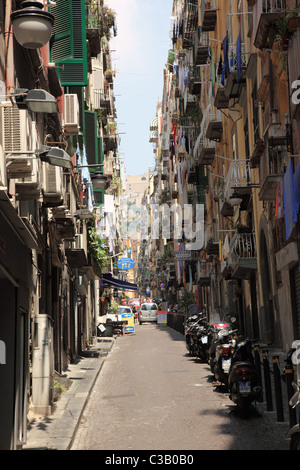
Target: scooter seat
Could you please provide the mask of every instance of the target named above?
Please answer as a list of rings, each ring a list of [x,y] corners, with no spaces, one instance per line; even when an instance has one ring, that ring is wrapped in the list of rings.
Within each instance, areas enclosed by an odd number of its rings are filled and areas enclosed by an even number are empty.
[[[237,368],[238,367],[248,367],[250,366],[251,368],[251,363],[243,361],[238,362],[234,363],[233,367],[232,368],[233,370]]]

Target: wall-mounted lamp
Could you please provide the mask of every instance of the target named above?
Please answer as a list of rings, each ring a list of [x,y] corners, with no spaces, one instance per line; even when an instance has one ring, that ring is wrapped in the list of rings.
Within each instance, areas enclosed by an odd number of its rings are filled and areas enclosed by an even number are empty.
[[[29,110],[34,112],[51,113],[58,113],[59,110],[56,98],[46,91],[41,89],[33,89],[28,92],[25,101]]]
[[[242,199],[236,191],[234,191],[234,192],[229,199],[230,204],[233,206],[237,206],[241,204],[242,200]]]
[[[55,166],[59,166],[63,168],[70,169],[74,168],[73,167],[72,161],[70,156],[62,149],[57,147],[52,147],[42,146],[42,148],[41,149],[37,149],[36,152],[39,156],[41,160]]]
[[[101,172],[100,169],[99,169],[95,171],[95,172],[91,174],[91,178],[94,190],[95,189],[105,189],[108,181],[108,177]],[[84,165],[74,166],[74,168],[87,168],[96,167],[100,168],[104,166],[104,164],[94,164],[92,165]]]
[[[46,91],[42,89],[34,89],[30,90],[26,89],[16,89],[15,93],[12,93],[8,98],[14,98],[17,105],[20,109],[28,109],[33,112],[50,113],[58,113],[59,110],[56,98]]]
[[[13,32],[16,39],[21,46],[28,49],[37,49],[47,44],[51,36],[52,31],[52,27],[54,23],[54,15],[47,11],[43,10],[43,4],[38,1],[26,0],[21,3],[21,9],[16,11],[11,14],[11,22],[13,26]]]

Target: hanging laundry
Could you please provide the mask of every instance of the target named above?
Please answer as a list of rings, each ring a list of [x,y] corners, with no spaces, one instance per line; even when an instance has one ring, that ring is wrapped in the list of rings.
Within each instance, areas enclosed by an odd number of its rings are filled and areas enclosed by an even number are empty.
[[[241,32],[239,32],[239,33],[236,45],[236,49],[237,67],[237,81],[240,81],[242,74],[242,60],[241,41]]]
[[[222,56],[220,55],[219,63],[217,72],[218,76],[221,76],[223,72],[223,65]]]
[[[276,203],[275,217],[279,220],[283,218],[283,193],[282,182],[280,182],[277,186]]]
[[[226,79],[230,71],[229,66],[229,46],[228,31],[222,43],[223,52],[224,60],[224,75],[225,79]]]

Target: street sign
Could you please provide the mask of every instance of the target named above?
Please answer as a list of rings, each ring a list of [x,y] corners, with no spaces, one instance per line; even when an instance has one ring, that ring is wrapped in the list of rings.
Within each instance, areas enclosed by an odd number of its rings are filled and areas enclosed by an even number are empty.
[[[117,266],[119,269],[126,270],[132,269],[135,265],[135,261],[130,258],[121,258],[123,259],[119,259],[117,263]]]
[[[190,251],[184,250],[186,251],[179,251],[175,252],[175,260],[178,261],[182,261],[191,259],[192,257],[191,251]]]
[[[134,333],[135,331],[134,321],[134,317],[133,313],[124,313],[118,315],[118,319],[121,321],[126,321],[127,323],[125,326],[125,333]]]

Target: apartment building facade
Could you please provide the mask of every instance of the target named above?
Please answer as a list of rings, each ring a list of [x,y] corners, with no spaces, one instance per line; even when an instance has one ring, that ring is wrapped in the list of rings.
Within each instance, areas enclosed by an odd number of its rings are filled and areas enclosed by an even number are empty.
[[[208,318],[214,310],[220,309],[237,317],[240,331],[267,344],[287,351],[292,343],[299,335],[299,284],[298,203],[299,119],[298,109],[299,71],[299,6],[297,1],[227,0],[174,1],[170,34],[172,43],[164,73],[164,88],[154,121],[156,125],[155,131],[150,128],[150,139],[156,149],[156,166],[157,174],[152,202],[168,204],[170,208],[176,204],[183,209],[187,203],[193,206],[193,222],[196,223],[196,206],[202,205],[204,212],[203,243],[200,249],[190,250],[190,240],[184,237],[148,241],[152,247],[153,289],[164,284],[164,294],[171,294],[177,298],[185,291],[192,291],[200,309],[206,309]],[[160,268],[167,260],[169,272]]]
[[[0,18],[2,26],[0,37],[0,113],[1,117],[0,146],[0,230],[1,250],[0,277],[1,299],[0,329],[1,349],[0,372],[2,386],[0,412],[0,446],[3,450],[21,448],[26,441],[27,414],[29,410],[45,415],[51,414],[54,404],[54,381],[76,357],[84,352],[97,336],[97,322],[102,274],[110,263],[110,257],[122,242],[116,239],[110,247],[99,227],[102,218],[105,193],[117,198],[120,187],[109,184],[121,179],[118,155],[118,136],[109,43],[110,34],[116,34],[115,14],[101,1],[87,2],[83,0],[47,2],[22,2],[18,0],[6,0],[0,4]]]

